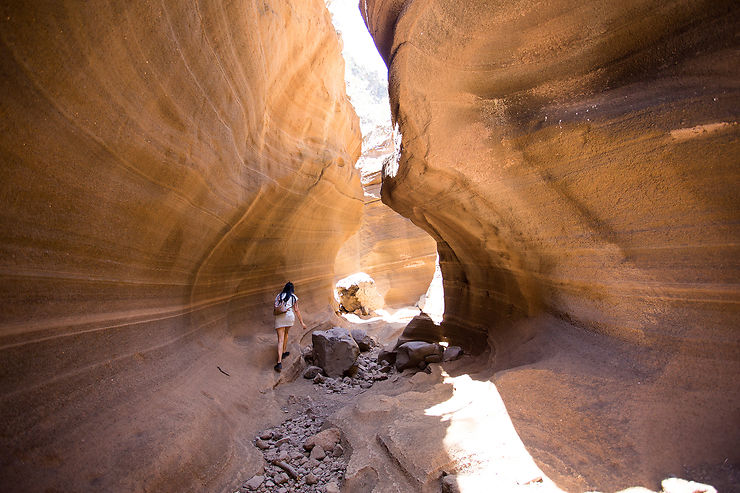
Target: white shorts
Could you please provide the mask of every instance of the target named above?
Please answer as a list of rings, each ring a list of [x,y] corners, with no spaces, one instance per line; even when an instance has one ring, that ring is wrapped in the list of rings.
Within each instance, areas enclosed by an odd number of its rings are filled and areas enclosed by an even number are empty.
[[[294,324],[295,320],[295,316],[292,309],[290,309],[285,313],[275,316],[275,328],[286,327],[290,327]]]

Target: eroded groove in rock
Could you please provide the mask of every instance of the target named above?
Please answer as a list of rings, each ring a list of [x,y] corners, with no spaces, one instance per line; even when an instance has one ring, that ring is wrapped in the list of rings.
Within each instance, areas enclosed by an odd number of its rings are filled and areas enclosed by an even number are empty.
[[[25,491],[43,489],[127,491],[217,490],[257,464],[258,456],[233,437],[245,426],[257,426],[269,405],[256,390],[270,385],[274,346],[263,343],[259,331],[272,336],[269,300],[287,279],[296,283],[308,321],[321,321],[330,311],[333,260],[341,243],[357,229],[363,200],[359,179],[352,166],[360,151],[359,124],[345,94],[339,45],[324,4],[319,0],[304,2],[109,1],[84,4],[73,2],[5,2],[0,9],[0,111],[2,118],[0,186],[2,234],[0,245],[0,441],[5,452],[0,463],[3,489]]]
[[[540,410],[553,414],[580,405],[597,420],[609,417],[629,445],[619,444],[610,430],[587,430],[569,413],[573,429],[543,437],[545,448],[597,439],[608,457],[627,456],[619,467],[600,464],[598,459],[576,458],[577,447],[562,450],[561,482],[569,485],[565,468],[586,476],[588,485],[609,490],[653,482],[692,465],[740,461],[733,445],[740,437],[725,424],[740,401],[734,381],[739,370],[740,348],[737,337],[739,292],[738,157],[740,98],[737,32],[740,10],[735,2],[587,2],[575,8],[571,2],[476,2],[361,0],[360,8],[390,71],[391,106],[403,136],[401,165],[385,170],[382,200],[437,238],[445,289],[445,326],[450,338],[472,347],[494,347],[499,365],[522,358],[562,377],[562,386],[550,389],[563,398]],[[582,330],[606,335],[607,349],[625,343],[633,350],[621,364],[631,384],[618,393],[636,406],[629,415],[587,407],[598,397],[591,389],[610,385],[608,376],[598,383],[566,366],[574,346],[542,344],[559,352],[558,358],[524,344],[534,336],[548,340]],[[547,330],[539,322],[515,324],[545,313],[554,314],[572,327]],[[506,377],[547,392],[546,377],[517,380],[512,372]],[[665,442],[678,428],[691,445]],[[531,426],[534,418],[525,414],[518,416],[521,427]],[[582,364],[597,367],[604,362],[588,356]]]

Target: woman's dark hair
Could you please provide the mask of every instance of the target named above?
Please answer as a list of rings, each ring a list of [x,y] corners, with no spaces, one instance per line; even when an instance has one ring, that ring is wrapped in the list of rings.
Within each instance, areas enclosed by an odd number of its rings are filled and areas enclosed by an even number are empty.
[[[283,301],[287,301],[290,297],[294,295],[294,286],[292,282],[287,282],[282,290],[281,294],[280,296]]]

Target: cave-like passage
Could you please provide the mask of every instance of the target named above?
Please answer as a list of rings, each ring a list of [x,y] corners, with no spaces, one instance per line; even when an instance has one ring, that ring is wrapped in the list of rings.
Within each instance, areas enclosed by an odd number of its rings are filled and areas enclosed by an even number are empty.
[[[364,197],[364,208],[360,228],[340,249],[335,265],[336,288],[335,297],[339,310],[369,316],[362,319],[350,313],[346,317],[353,323],[363,323],[383,320],[390,323],[406,323],[423,309],[437,323],[442,321],[444,307],[442,281],[436,253],[436,243],[427,233],[382,203],[380,195],[382,169],[398,160],[400,137],[392,125],[388,92],[387,67],[381,58],[354,2],[328,1],[327,6],[332,16],[332,21],[342,40],[342,52],[345,62],[345,79],[347,94],[359,118],[363,138],[361,156],[355,167],[360,171]],[[343,305],[338,293],[353,285],[361,301],[355,295],[350,303],[346,297]]]

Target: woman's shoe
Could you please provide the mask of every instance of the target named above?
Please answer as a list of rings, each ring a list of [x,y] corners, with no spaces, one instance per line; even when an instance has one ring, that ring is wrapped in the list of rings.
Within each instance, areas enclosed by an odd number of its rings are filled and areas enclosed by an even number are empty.
[[[290,353],[291,352],[287,351],[283,353],[282,354],[282,358],[284,358],[290,355]]]
[[[282,364],[281,363],[277,363],[274,367],[275,371],[276,371],[280,372],[282,368]]]

